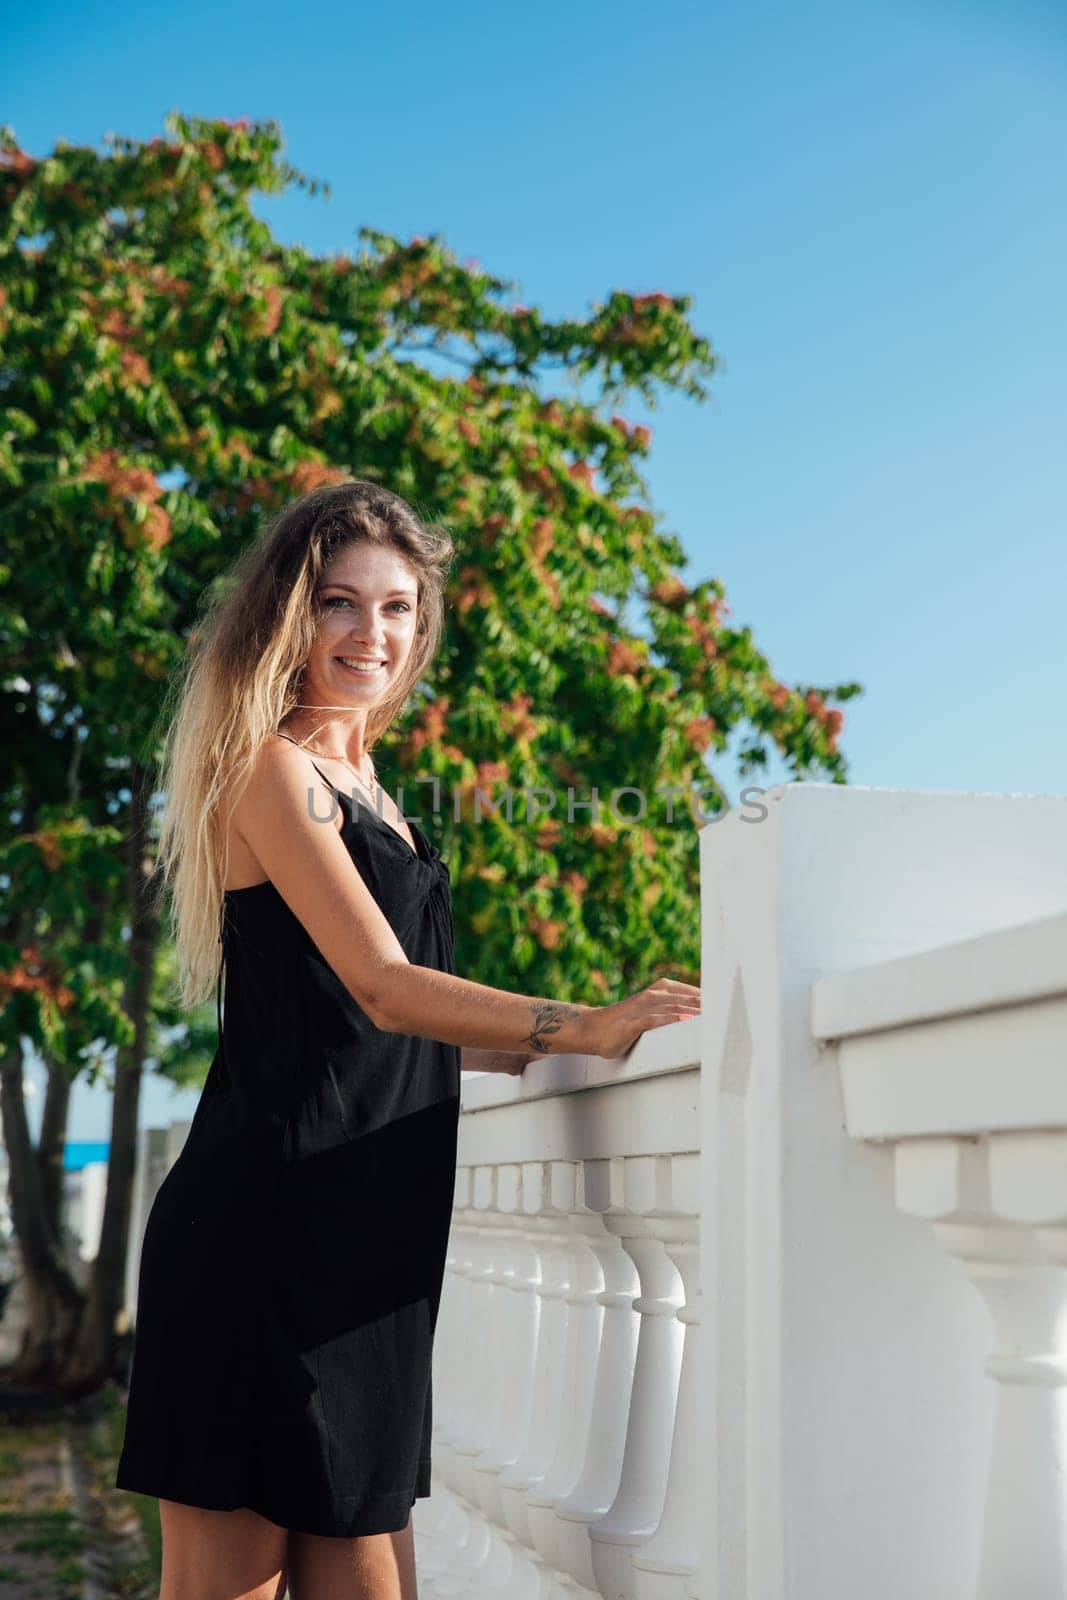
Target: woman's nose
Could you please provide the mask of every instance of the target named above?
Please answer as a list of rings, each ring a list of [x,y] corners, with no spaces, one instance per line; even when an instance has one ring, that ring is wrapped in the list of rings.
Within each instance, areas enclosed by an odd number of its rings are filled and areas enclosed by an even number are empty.
[[[385,651],[384,637],[379,630],[370,625],[362,626],[356,622],[351,631],[351,636],[354,642],[358,642],[367,654],[380,653],[384,655]]]

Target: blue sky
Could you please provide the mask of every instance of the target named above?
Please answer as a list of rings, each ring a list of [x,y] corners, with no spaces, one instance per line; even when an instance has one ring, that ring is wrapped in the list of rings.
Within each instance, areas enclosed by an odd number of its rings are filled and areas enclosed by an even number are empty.
[[[706,404],[671,396],[651,413],[635,403],[618,409],[655,429],[647,475],[653,503],[690,553],[687,578],[723,577],[734,623],[747,624],[785,682],[861,681],[866,694],[848,705],[842,743],[854,784],[959,791],[1067,793],[1066,457],[1067,11],[1039,0],[811,1],[807,4],[551,3],[509,15],[496,5],[316,6],[305,13],[270,2],[133,9],[108,1],[80,11],[47,0],[6,25],[0,53],[0,115],[34,155],[61,138],[98,145],[105,131],[151,138],[167,112],[278,119],[294,166],[333,185],[329,200],[292,193],[255,203],[281,236],[320,251],[354,250],[362,223],[398,234],[441,232],[452,250],[515,282],[514,297],[554,315],[581,314],[616,287],[692,295],[692,319],[722,360]],[[99,1137],[96,1114],[71,1136]]]

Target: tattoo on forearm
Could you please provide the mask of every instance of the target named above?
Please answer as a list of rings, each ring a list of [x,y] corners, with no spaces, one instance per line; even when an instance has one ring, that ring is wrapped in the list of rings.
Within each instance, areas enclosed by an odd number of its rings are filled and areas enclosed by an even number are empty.
[[[548,1051],[548,1038],[559,1031],[563,1020],[578,1016],[581,1012],[577,1008],[558,1003],[544,1003],[533,1006],[534,1020],[532,1031],[521,1042],[544,1053]]]

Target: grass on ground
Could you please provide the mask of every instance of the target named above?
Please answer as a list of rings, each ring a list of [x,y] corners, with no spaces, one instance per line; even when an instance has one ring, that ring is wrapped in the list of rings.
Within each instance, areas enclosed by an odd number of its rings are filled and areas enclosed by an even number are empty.
[[[5,1424],[0,1452],[0,1580],[5,1594],[17,1593],[26,1600],[73,1600],[82,1590],[84,1537],[78,1525],[69,1494],[63,1487],[59,1465],[60,1427],[53,1416],[39,1422],[28,1421]]]
[[[0,1427],[0,1595],[26,1600],[72,1600],[81,1593],[86,1537],[69,1492],[64,1489],[60,1463],[64,1433],[76,1458],[76,1469],[88,1500],[91,1543],[104,1552],[112,1573],[106,1590],[110,1600],[136,1600],[159,1591],[162,1548],[157,1499],[117,1489],[113,1481],[122,1446],[126,1406],[125,1393],[112,1382],[88,1400],[51,1411],[37,1418],[4,1419]]]

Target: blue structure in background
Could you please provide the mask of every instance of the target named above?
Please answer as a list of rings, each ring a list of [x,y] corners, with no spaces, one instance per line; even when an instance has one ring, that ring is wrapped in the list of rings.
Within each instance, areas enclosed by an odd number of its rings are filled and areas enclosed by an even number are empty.
[[[64,1171],[78,1171],[88,1163],[108,1160],[109,1142],[79,1142],[75,1141],[66,1143],[64,1149]]]

